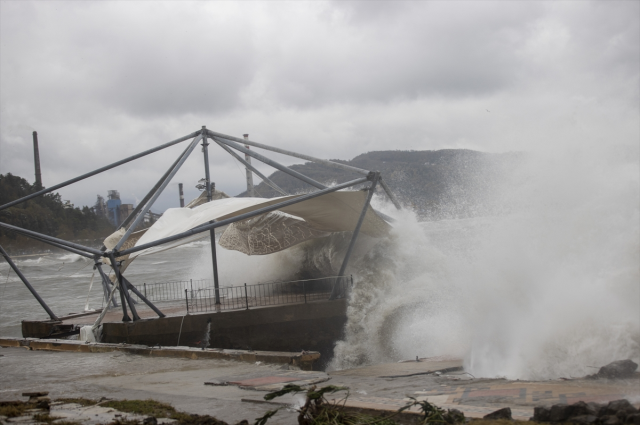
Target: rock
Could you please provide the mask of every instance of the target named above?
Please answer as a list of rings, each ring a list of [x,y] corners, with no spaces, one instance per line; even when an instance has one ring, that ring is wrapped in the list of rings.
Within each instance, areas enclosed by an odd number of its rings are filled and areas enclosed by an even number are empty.
[[[628,414],[636,413],[639,411],[634,407],[632,406],[628,400],[624,399],[610,401],[602,411],[601,415],[618,415],[619,412],[625,416]]]
[[[539,406],[534,408],[534,415],[532,418],[533,421],[542,422],[547,422],[549,421],[550,413],[550,409],[547,408],[542,406]]]
[[[617,425],[621,424],[621,422],[617,416],[611,415],[604,415],[599,418],[602,425]]]
[[[598,417],[594,415],[581,415],[579,416],[571,417],[570,422],[578,424],[593,424],[597,422],[598,421]]]
[[[626,419],[626,423],[629,424],[636,425],[640,425],[640,413],[635,413],[627,415]]]
[[[449,423],[464,423],[465,421],[465,416],[463,412],[457,409],[448,409],[447,412],[445,419],[447,419],[448,424]]]
[[[595,402],[591,402],[587,403],[589,407],[593,413],[592,414],[596,416],[602,416],[604,411],[605,405]]]
[[[495,420],[502,419],[512,420],[512,413],[510,408],[506,407],[495,411],[484,416],[483,419]]]
[[[598,372],[595,376],[598,378],[604,378],[615,379],[624,378],[632,376],[638,367],[638,364],[628,359],[624,360],[615,361],[607,365],[600,368]]]
[[[157,425],[157,423],[158,423],[156,418],[152,416],[149,416],[143,420],[143,424],[146,425]]]

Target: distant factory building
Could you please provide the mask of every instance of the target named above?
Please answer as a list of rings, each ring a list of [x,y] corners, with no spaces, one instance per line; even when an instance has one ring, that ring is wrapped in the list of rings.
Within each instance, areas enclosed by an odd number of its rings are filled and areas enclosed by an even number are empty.
[[[122,204],[120,198],[120,193],[116,190],[108,190],[108,199],[106,203],[107,208],[107,217],[111,222],[115,226],[119,226],[133,211],[133,204]]]

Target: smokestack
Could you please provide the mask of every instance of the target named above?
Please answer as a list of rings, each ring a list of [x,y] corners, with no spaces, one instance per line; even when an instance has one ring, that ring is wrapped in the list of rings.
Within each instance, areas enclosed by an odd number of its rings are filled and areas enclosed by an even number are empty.
[[[180,207],[183,208],[184,206],[184,199],[183,188],[183,184],[181,183],[179,183],[179,193]]]
[[[41,171],[39,153],[38,140],[36,131],[33,131],[33,143],[34,153],[35,175],[35,184],[37,189],[42,189]]]
[[[255,193],[252,174],[251,170],[247,167],[246,169],[247,192],[247,193],[249,197],[255,197]],[[245,160],[249,163],[251,163],[251,158],[249,155],[245,154]],[[244,134],[243,136],[245,140],[247,140],[249,135],[248,134]],[[246,145],[244,145],[246,149],[250,149],[250,146],[249,146],[245,144]]]

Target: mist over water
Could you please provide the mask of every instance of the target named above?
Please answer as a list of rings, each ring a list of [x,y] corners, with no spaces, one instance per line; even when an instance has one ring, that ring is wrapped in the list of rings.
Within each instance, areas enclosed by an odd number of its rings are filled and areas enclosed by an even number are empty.
[[[596,372],[594,368],[622,358],[640,361],[640,253],[639,172],[637,148],[626,150],[604,145],[600,150],[556,150],[552,155],[530,154],[487,201],[499,206],[492,216],[418,223],[411,213],[404,212],[395,224],[392,238],[375,244],[367,256],[352,264],[356,282],[349,308],[345,340],[337,343],[332,368],[343,368],[372,363],[441,355],[457,356],[464,359],[465,369],[478,377],[501,377],[525,379],[539,379],[587,375]]]

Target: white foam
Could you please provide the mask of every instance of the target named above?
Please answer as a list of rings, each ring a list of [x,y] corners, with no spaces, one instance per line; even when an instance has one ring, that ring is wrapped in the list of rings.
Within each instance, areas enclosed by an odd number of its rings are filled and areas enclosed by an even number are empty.
[[[394,227],[394,238],[379,242],[366,256],[351,263],[357,279],[348,313],[345,341],[337,343],[333,367],[342,368],[361,364],[440,355],[462,356],[465,360],[465,369],[477,376],[539,379],[587,375],[594,371],[588,366],[600,366],[619,359],[640,360],[640,252],[639,167],[636,156],[615,156],[620,150],[610,144],[582,150],[571,146],[560,147],[548,155],[532,153],[491,201],[503,207],[503,213],[493,217],[420,223],[409,213],[403,212]]]

